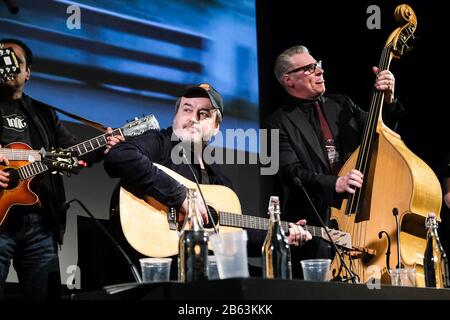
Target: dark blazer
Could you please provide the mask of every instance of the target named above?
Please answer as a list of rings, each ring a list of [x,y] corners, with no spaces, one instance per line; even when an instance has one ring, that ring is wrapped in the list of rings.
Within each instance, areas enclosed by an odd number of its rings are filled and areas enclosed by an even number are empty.
[[[21,99],[21,103],[30,123],[31,141],[31,148],[38,150],[43,147],[48,150],[52,147],[57,148],[66,148],[76,144],[77,140],[64,126],[57,116],[54,110],[49,106],[24,94]],[[61,245],[65,228],[66,216],[62,206],[65,201],[65,195],[63,181],[59,174],[54,175],[47,172],[33,179],[32,185],[34,190],[38,195],[44,210],[50,219],[50,224],[56,236],[57,240]],[[14,209],[20,211],[20,206],[15,206]],[[0,107],[0,116],[2,115],[2,111]],[[0,136],[2,128],[0,125]]]
[[[178,209],[186,198],[186,188],[174,179],[152,164],[155,163],[161,164],[178,173],[189,180],[194,181],[194,177],[186,163],[175,164],[172,160],[172,153],[176,145],[180,143],[179,139],[172,141],[172,127],[159,131],[151,131],[134,139],[130,139],[113,147],[105,158],[104,167],[107,173],[114,178],[120,178],[123,186],[138,197],[142,197],[145,195],[150,195],[167,206]],[[232,184],[230,180],[222,174],[217,164],[205,164],[210,180],[210,184],[217,184],[226,186],[232,188]],[[192,166],[198,180],[200,181],[201,172],[198,163]]]
[[[325,153],[315,130],[308,120],[306,115],[298,106],[298,100],[292,97],[288,97],[281,106],[269,118],[266,124],[269,129],[279,129],[279,145],[280,169],[277,176],[279,189],[278,193],[281,197],[283,220],[295,222],[300,219],[307,219],[307,224],[321,226],[302,190],[294,184],[294,177],[300,178],[323,220],[328,223],[331,206],[340,207],[343,198],[347,194],[336,194],[335,187],[337,177],[331,173]],[[359,145],[367,118],[367,113],[357,106],[349,97],[343,95],[325,94],[319,100],[334,137],[338,153],[341,167]],[[331,247],[316,238],[307,243],[298,250],[292,250],[293,256],[292,262],[294,278],[301,275],[301,269],[298,263],[302,259],[322,257],[329,258],[331,254]],[[391,105],[385,105],[383,117],[387,124],[397,120],[404,114],[404,109],[398,101]],[[277,151],[277,146],[272,146],[272,153]]]
[[[287,98],[283,105],[267,120],[268,129],[279,129],[280,140],[279,145],[280,166],[279,177],[282,182],[283,189],[281,194],[282,208],[289,220],[294,221],[300,218],[307,218],[309,223],[318,225],[318,222],[300,189],[294,185],[294,177],[299,177],[310,194],[323,219],[328,220],[328,206],[340,202],[340,198],[335,191],[335,185],[337,177],[331,174],[323,147],[315,131],[303,112],[297,107],[294,98]],[[342,165],[351,153],[356,149],[359,144],[367,114],[345,95],[324,95],[320,99],[323,109],[336,143]]]

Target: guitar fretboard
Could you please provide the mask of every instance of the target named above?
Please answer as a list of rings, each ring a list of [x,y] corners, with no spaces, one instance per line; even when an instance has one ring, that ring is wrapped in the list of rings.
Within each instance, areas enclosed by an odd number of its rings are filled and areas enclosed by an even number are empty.
[[[122,132],[120,128],[119,129],[115,129],[112,133],[106,133],[86,141],[79,144],[73,146],[65,150],[68,150],[77,152],[77,155],[80,156],[100,148],[106,145],[107,143],[107,137],[111,135],[117,136],[118,135],[122,135]]]
[[[35,161],[41,161],[41,155],[38,151],[34,150],[18,149],[0,148],[0,155],[4,156],[5,157],[9,160],[16,161],[31,161],[30,157]]]
[[[111,133],[106,133],[71,147],[64,150],[74,151],[77,152],[77,157],[100,148],[107,144],[107,140],[106,138],[110,135],[122,135],[121,129],[116,129]],[[20,179],[23,180],[30,178],[48,170],[48,166],[41,162],[34,162],[27,165],[21,167],[17,169]]]
[[[18,168],[17,171],[21,180],[25,180],[36,175],[45,171],[49,169],[48,168],[43,162],[37,161]]]
[[[268,230],[269,228],[269,219],[255,216],[245,215],[241,215],[233,213],[225,212],[219,212],[219,220],[221,225],[251,229]],[[312,236],[322,237],[323,235],[321,227],[307,225],[302,227],[310,232]],[[283,230],[287,231],[289,227],[288,222],[282,221],[281,223]]]

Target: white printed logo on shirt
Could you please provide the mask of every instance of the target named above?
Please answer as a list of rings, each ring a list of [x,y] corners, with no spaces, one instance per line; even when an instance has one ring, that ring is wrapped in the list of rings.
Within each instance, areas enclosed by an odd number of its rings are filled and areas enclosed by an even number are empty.
[[[13,130],[19,132],[24,132],[27,127],[28,129],[28,124],[26,121],[25,117],[20,115],[18,117],[17,113],[12,115],[2,117],[4,118],[3,124],[3,128]]]

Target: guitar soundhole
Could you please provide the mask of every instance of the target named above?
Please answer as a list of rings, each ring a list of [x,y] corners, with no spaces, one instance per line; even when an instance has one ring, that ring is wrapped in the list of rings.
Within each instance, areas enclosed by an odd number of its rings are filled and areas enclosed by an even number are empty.
[[[214,222],[214,224],[216,224],[217,225],[219,221],[219,217],[217,211],[213,208],[210,206],[208,206],[209,209]],[[213,228],[213,225],[210,220],[207,225],[204,226],[207,228]]]
[[[16,188],[19,183],[19,174],[17,170],[13,168],[6,168],[2,170],[10,173],[8,185],[9,186],[5,189],[10,190]]]

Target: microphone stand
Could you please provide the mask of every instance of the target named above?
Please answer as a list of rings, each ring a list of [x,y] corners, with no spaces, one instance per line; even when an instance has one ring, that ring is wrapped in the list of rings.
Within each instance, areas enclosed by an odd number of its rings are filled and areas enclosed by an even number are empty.
[[[398,218],[398,210],[397,208],[393,208],[393,214],[395,218],[396,223],[397,239],[397,257],[398,261],[397,266],[398,269],[401,268],[401,261],[400,236],[400,228]]]
[[[112,236],[106,229],[103,225],[101,225],[91,212],[87,209],[85,205],[78,199],[75,198],[65,203],[65,208],[68,208],[74,202],[78,203],[81,208],[88,214],[90,218],[92,218],[96,225],[107,237],[113,244],[116,249],[125,260],[126,260],[127,264],[131,271],[137,283],[141,283],[143,282],[137,269],[131,260],[120,245]]]
[[[353,273],[347,265],[340,251],[337,247],[330,234],[329,233],[328,228],[325,224],[317,210],[302,182],[299,177],[294,177],[294,184],[300,187],[305,195],[309,203],[313,210],[321,225],[324,229],[327,235],[329,240],[332,244],[335,250],[338,255],[342,265],[350,276],[352,283],[357,283],[355,274]]]
[[[218,231],[215,223],[212,217],[212,215],[208,206],[203,195],[200,185],[193,169],[191,164],[187,159],[185,150],[182,146],[182,155],[185,162],[188,166],[194,178],[197,188],[198,189],[202,199],[202,203],[203,202],[208,214],[208,216],[212,224],[215,233],[218,233]]]

